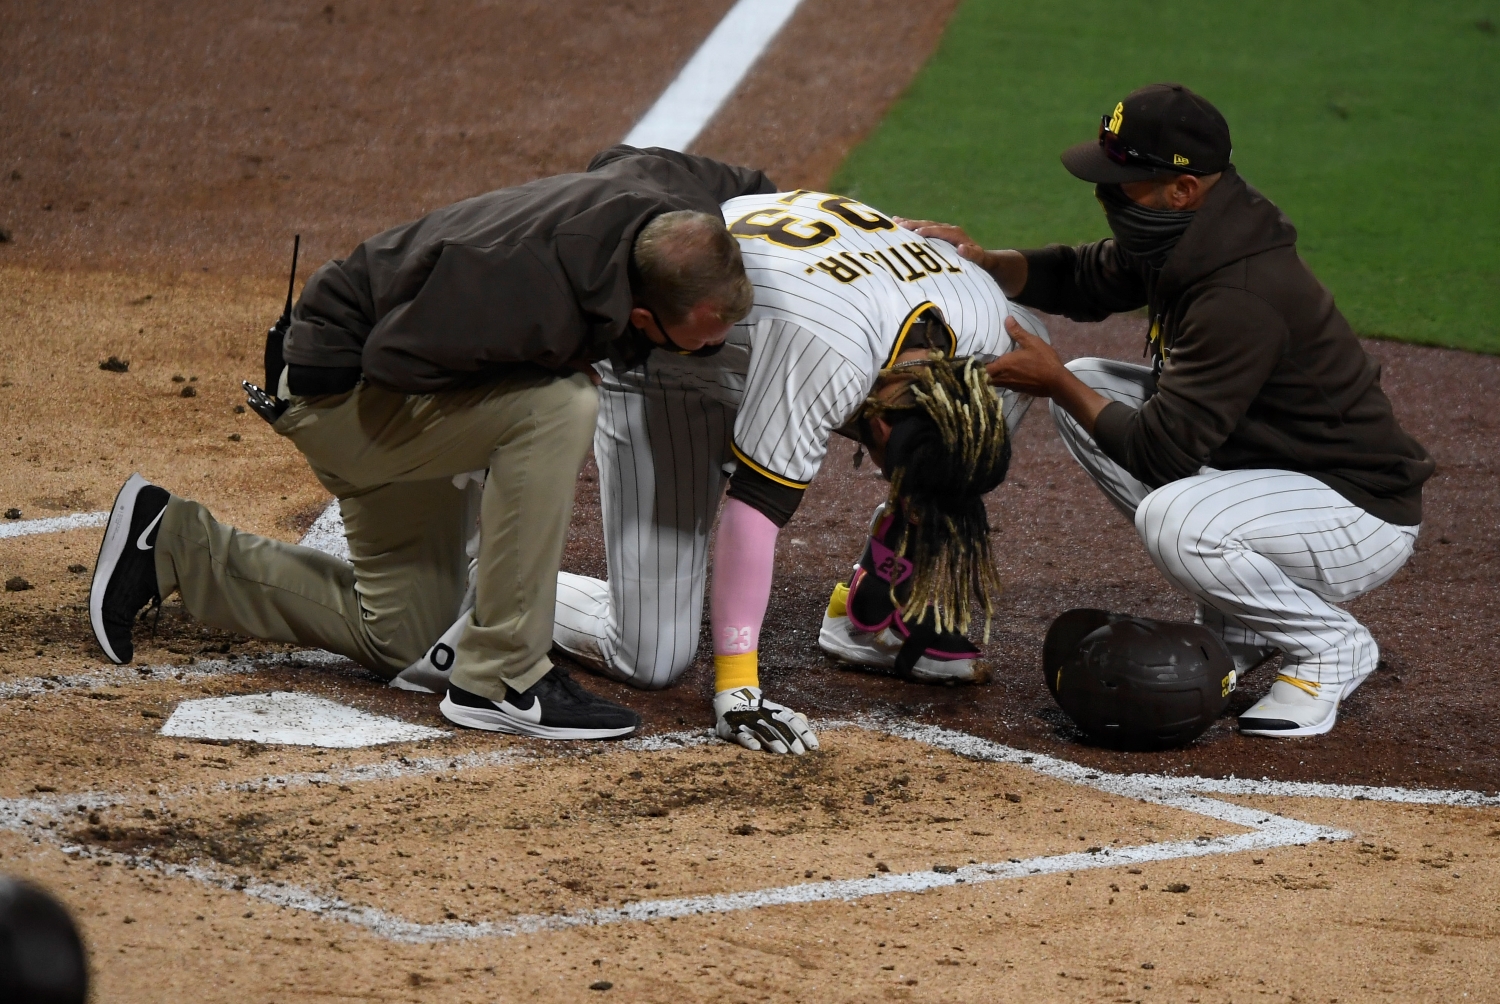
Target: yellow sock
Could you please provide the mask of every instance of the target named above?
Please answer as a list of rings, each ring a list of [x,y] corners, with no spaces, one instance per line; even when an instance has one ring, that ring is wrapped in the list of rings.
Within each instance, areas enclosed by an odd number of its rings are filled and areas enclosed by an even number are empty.
[[[758,651],[751,651],[743,654],[725,655],[714,655],[714,661],[716,678],[715,693],[721,693],[725,691],[742,687],[758,687]]]
[[[830,618],[837,618],[847,616],[847,603],[849,592],[849,587],[847,583],[841,582],[835,585],[826,610],[826,616]]]

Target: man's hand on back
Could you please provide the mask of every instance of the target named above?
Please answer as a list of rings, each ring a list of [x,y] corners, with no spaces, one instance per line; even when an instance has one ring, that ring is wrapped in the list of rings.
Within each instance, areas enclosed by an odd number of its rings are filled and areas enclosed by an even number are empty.
[[[963,257],[983,267],[986,252],[980,245],[973,241],[961,227],[929,220],[913,220],[895,216],[894,220],[899,226],[912,231],[925,238],[941,240],[953,245]]]
[[[986,370],[992,384],[1039,397],[1053,397],[1070,374],[1051,345],[1027,331],[1012,317],[1007,317],[1005,327],[1014,344],[1014,348],[988,364]]]
[[[953,245],[961,256],[979,266],[990,274],[1008,297],[1017,296],[1025,288],[1030,268],[1025,257],[1015,250],[986,251],[960,227],[933,221],[906,219],[898,216],[893,219],[900,226],[925,238],[940,240]]]

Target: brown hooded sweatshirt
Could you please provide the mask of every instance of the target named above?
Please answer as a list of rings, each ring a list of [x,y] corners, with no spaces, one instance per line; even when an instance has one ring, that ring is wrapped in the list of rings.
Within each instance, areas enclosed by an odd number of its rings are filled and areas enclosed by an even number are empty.
[[[1148,306],[1157,372],[1155,392],[1140,409],[1112,401],[1096,420],[1095,439],[1103,452],[1150,488],[1196,474],[1200,468],[1289,470],[1309,474],[1376,517],[1401,526],[1421,523],[1421,486],[1435,468],[1424,448],[1401,428],[1379,383],[1379,366],[1366,354],[1333,299],[1295,252],[1296,230],[1275,205],[1241,179],[1231,165],[1212,189],[1158,275],[1107,239],[1092,244],[1025,251],[1030,277],[1017,302],[1081,321],[1100,320],[1114,313]]]
[[[776,191],[763,173],[669,150],[619,145],[596,155],[584,173],[554,176],[468,199],[367,239],[345,259],[327,262],[310,278],[296,306],[284,346],[284,358],[292,368],[294,394],[300,366],[309,387],[327,382],[305,374],[340,370],[392,389],[408,393],[430,393],[481,382],[517,365],[532,364],[556,370],[573,361],[602,359],[626,331],[633,300],[629,279],[631,251],[640,229],[658,214],[688,209],[718,215],[720,203],[741,195]]]

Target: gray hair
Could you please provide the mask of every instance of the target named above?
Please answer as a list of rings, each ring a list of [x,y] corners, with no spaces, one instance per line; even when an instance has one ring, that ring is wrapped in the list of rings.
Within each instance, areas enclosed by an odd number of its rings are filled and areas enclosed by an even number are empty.
[[[694,307],[707,301],[722,322],[734,324],[748,314],[753,304],[753,287],[746,274],[738,242],[728,231],[721,217],[694,211],[674,211],[658,215],[644,226],[635,241],[632,258],[639,281],[633,290],[638,302],[657,312],[666,324],[684,321]]]

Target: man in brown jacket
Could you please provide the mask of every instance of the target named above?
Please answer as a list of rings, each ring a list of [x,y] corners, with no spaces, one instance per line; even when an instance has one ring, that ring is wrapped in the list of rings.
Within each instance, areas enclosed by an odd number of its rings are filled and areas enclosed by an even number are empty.
[[[1117,507],[1133,520],[1152,560],[1173,585],[1199,601],[1199,620],[1222,635],[1242,672],[1279,650],[1284,664],[1266,696],[1238,719],[1243,733],[1271,736],[1316,735],[1332,729],[1340,702],[1376,668],[1379,650],[1369,631],[1339,605],[1386,582],[1410,558],[1421,520],[1421,487],[1434,468],[1425,450],[1398,425],[1379,383],[1379,367],[1363,351],[1349,325],[1295,250],[1296,229],[1272,203],[1241,179],[1230,162],[1229,126],[1212,104],[1178,84],[1156,84],[1134,91],[1102,119],[1098,140],[1065,151],[1062,162],[1077,178],[1094,183],[1114,237],[1083,246],[985,252],[954,227],[910,222],[923,235],[951,240],[1020,303],[1083,321],[1146,307],[1153,367],[1086,357],[1064,365],[1046,343],[1012,326],[1018,349],[989,366],[992,383],[1052,399],[1053,416],[1069,450]]]
[[[712,350],[750,308],[753,296],[736,241],[726,230],[718,206],[732,197],[774,189],[762,173],[680,153],[619,147],[598,155],[585,172],[547,178],[469,199],[369,238],[344,259],[327,262],[307,282],[284,338],[268,345],[268,366],[286,405],[273,427],[297,447],[325,487],[339,499],[350,561],[220,525],[204,506],[132,476],[115,501],[95,572],[89,607],[97,640],[114,662],[131,661],[133,619],[144,605],[178,590],[189,613],[206,623],[267,640],[294,642],[339,653],[390,679],[418,659],[459,613],[471,570],[465,544],[478,518],[474,603],[455,648],[442,713],[457,725],[550,738],[606,738],[628,734],[640,725],[635,713],[587,692],[550,662],[557,576],[578,474],[594,434],[598,404],[587,364],[608,357],[629,366],[656,348],[679,352]]]

